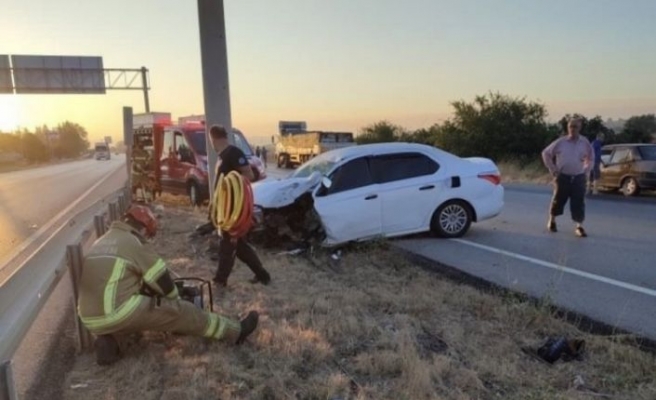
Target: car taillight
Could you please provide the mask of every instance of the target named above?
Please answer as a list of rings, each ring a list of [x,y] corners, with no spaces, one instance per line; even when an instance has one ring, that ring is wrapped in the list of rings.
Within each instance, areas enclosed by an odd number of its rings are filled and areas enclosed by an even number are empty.
[[[495,185],[499,185],[501,182],[501,178],[499,174],[479,174],[478,176],[479,178],[484,179],[490,182]]]

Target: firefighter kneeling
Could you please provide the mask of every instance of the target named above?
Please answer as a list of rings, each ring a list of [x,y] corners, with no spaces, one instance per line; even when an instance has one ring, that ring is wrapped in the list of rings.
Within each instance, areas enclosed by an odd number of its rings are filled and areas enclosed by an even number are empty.
[[[210,338],[236,344],[243,342],[257,327],[258,313],[252,310],[245,319],[239,321],[201,310],[191,303],[180,298],[177,288],[172,280],[164,262],[146,242],[145,238],[155,236],[158,222],[150,209],[144,206],[135,205],[130,208],[121,221],[114,222],[106,234],[96,241],[85,257],[82,274],[80,281],[78,312],[82,322],[97,338],[94,344],[98,364],[105,365],[113,363],[120,358],[120,350],[115,335],[135,333],[143,331],[163,331]]]

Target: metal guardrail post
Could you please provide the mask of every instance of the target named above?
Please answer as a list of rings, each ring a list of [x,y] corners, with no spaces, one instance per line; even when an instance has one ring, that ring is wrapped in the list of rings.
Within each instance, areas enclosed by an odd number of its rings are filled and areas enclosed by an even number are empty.
[[[130,206],[132,203],[132,190],[130,186],[126,186],[124,190],[125,190],[126,208]]]
[[[0,400],[17,400],[18,398],[15,389],[13,378],[12,365],[12,361],[11,360],[0,363]]]
[[[124,194],[120,194],[118,197],[118,206],[119,214],[122,215],[125,213],[126,209],[126,205],[125,196]]]
[[[125,199],[126,199],[126,205],[129,205],[130,198],[129,194],[130,194],[129,188],[126,184],[122,189],[121,193],[123,194]]]
[[[94,225],[97,239],[98,238],[100,238],[106,231],[104,215],[102,214],[94,216]]]
[[[109,212],[110,222],[113,222],[119,219],[118,205],[116,201],[109,203]]]
[[[74,304],[74,308],[76,311],[79,297],[79,281],[81,276],[83,263],[83,257],[82,244],[80,243],[74,245],[67,245],[67,255],[69,272],[73,289]],[[79,317],[76,312],[76,326],[78,334],[78,350],[82,351],[91,347],[92,339],[90,332],[83,325]]]

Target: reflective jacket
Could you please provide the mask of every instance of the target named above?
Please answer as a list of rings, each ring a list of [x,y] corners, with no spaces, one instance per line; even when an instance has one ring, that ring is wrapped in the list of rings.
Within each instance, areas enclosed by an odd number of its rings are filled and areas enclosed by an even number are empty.
[[[119,325],[131,316],[147,298],[144,294],[156,295],[174,299],[179,298],[178,291],[171,278],[164,262],[146,242],[144,238],[129,225],[116,220],[111,226],[107,233],[97,240],[85,256],[79,287],[78,312],[84,325],[91,331],[101,331],[106,332]]]

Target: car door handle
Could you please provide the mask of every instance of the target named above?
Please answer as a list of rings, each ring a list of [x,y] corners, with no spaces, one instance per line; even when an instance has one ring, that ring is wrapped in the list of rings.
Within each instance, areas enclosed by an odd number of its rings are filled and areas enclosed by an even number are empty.
[[[424,186],[419,189],[421,191],[434,189],[436,187],[433,185],[426,185],[428,186]]]
[[[377,194],[372,194],[374,195],[369,195],[365,197],[365,201],[366,200],[376,199],[378,197]]]

